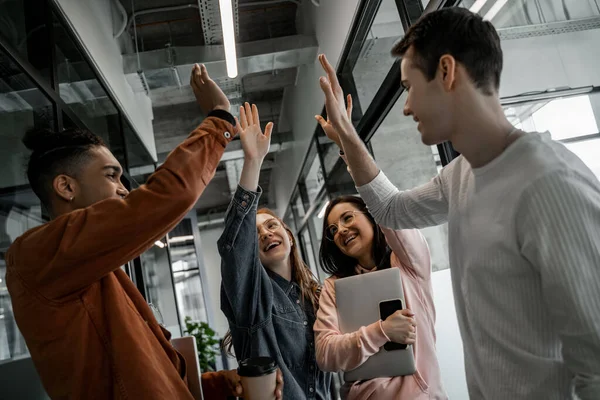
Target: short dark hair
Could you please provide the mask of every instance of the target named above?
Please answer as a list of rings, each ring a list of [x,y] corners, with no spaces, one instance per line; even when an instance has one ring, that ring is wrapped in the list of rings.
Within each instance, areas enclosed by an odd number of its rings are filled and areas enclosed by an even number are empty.
[[[392,56],[401,57],[412,47],[414,50],[416,67],[420,69],[430,81],[435,78],[440,58],[447,53],[463,65],[478,88],[488,95],[492,95],[499,90],[501,74],[503,65],[503,55],[498,34],[491,22],[484,21],[482,17],[463,8],[455,7],[450,7],[426,14],[414,25],[410,27],[403,38],[392,48]]]
[[[382,266],[381,262],[389,264],[389,248],[384,234],[372,215],[368,211],[366,204],[360,197],[354,196],[340,196],[330,202],[326,209],[324,217],[322,238],[319,255],[321,268],[327,273],[340,278],[356,275],[355,268],[358,261],[351,257],[344,254],[337,246],[334,242],[326,238],[326,232],[328,225],[328,217],[331,211],[337,204],[346,203],[353,204],[359,211],[363,212],[373,227],[374,234],[372,250],[375,263],[383,268],[390,266],[388,265]]]
[[[53,179],[57,176],[63,174],[75,177],[83,164],[88,161],[90,149],[99,146],[106,146],[103,140],[98,136],[89,131],[76,128],[56,132],[46,128],[34,128],[26,132],[22,140],[24,145],[31,151],[27,167],[27,176],[32,189],[47,210],[51,211],[50,203]]]

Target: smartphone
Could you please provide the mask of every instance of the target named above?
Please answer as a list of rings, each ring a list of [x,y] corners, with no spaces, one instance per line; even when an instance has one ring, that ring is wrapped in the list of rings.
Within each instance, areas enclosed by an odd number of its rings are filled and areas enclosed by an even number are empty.
[[[392,300],[383,301],[379,303],[380,315],[382,322],[397,311],[403,309],[403,305],[401,299],[394,299]],[[384,346],[385,351],[403,350],[407,348],[406,344],[397,343],[393,342],[387,342]]]

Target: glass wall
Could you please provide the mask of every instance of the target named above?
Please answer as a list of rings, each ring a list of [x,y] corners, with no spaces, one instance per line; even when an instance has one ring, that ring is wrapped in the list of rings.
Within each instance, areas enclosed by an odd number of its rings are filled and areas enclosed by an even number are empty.
[[[438,173],[438,163],[436,162],[437,146],[431,147],[424,146],[417,128],[417,124],[412,118],[408,118],[403,115],[403,108],[408,94],[404,91],[375,133],[370,141],[377,164],[390,180],[395,185],[401,190],[408,190],[428,182]],[[428,242],[432,258],[432,267],[434,271],[445,269],[449,267],[448,252],[448,233],[447,224],[431,227],[421,230]]]
[[[180,320],[184,321],[185,317],[189,316],[195,321],[208,322],[208,318],[200,269],[203,265],[202,261],[199,257],[199,248],[196,242],[198,235],[194,233],[198,228],[193,226],[191,218],[185,218],[176,226],[168,236],[173,277],[179,310]]]
[[[167,246],[167,239],[165,238],[156,242],[153,247],[141,255],[142,270],[144,278],[146,293],[146,300],[152,305],[152,309],[158,314],[158,319],[161,324],[174,335],[180,336],[181,332],[180,328],[181,324],[179,319],[177,302],[174,290],[174,282],[171,270],[170,255]]]
[[[505,106],[505,113],[511,122],[518,128],[526,131],[549,132],[553,139],[562,142],[573,152],[582,159],[593,172],[600,178],[600,129],[600,93],[595,93],[563,98],[551,98],[517,105]]]
[[[26,355],[28,351],[16,325],[12,312],[11,303],[4,278],[6,273],[5,254],[12,242],[26,231],[45,222],[40,203],[28,184],[24,168],[28,155],[28,151],[20,140],[26,130],[33,128],[53,127],[55,122],[53,118],[53,104],[4,52],[0,51],[0,124],[0,296],[0,361]]]

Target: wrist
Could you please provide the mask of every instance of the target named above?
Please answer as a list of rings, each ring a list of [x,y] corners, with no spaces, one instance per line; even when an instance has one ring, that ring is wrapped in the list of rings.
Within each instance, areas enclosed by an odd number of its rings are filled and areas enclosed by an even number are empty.
[[[248,165],[249,166],[256,166],[260,167],[262,164],[264,160],[264,157],[254,156],[246,156],[245,154],[244,159],[244,164]]]
[[[216,107],[215,105],[211,111],[221,110],[223,111],[230,112],[230,105],[217,105]]]
[[[342,137],[346,138],[353,135],[355,133],[355,129],[351,121],[349,120],[343,120],[338,128],[337,126],[336,128],[339,136]]]

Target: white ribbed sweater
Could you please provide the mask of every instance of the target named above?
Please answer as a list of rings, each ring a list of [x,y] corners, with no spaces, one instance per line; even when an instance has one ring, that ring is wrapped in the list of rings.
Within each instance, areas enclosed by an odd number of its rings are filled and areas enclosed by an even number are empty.
[[[498,157],[482,168],[472,169],[466,158],[458,157],[430,182],[416,189],[401,192],[381,173],[370,183],[358,189],[378,223],[394,229],[421,228],[448,222],[450,263],[457,315],[464,345],[467,382],[471,399],[560,400],[574,398],[574,391],[582,400],[600,399],[600,183],[583,162],[563,146],[545,135],[530,133],[519,138]]]

